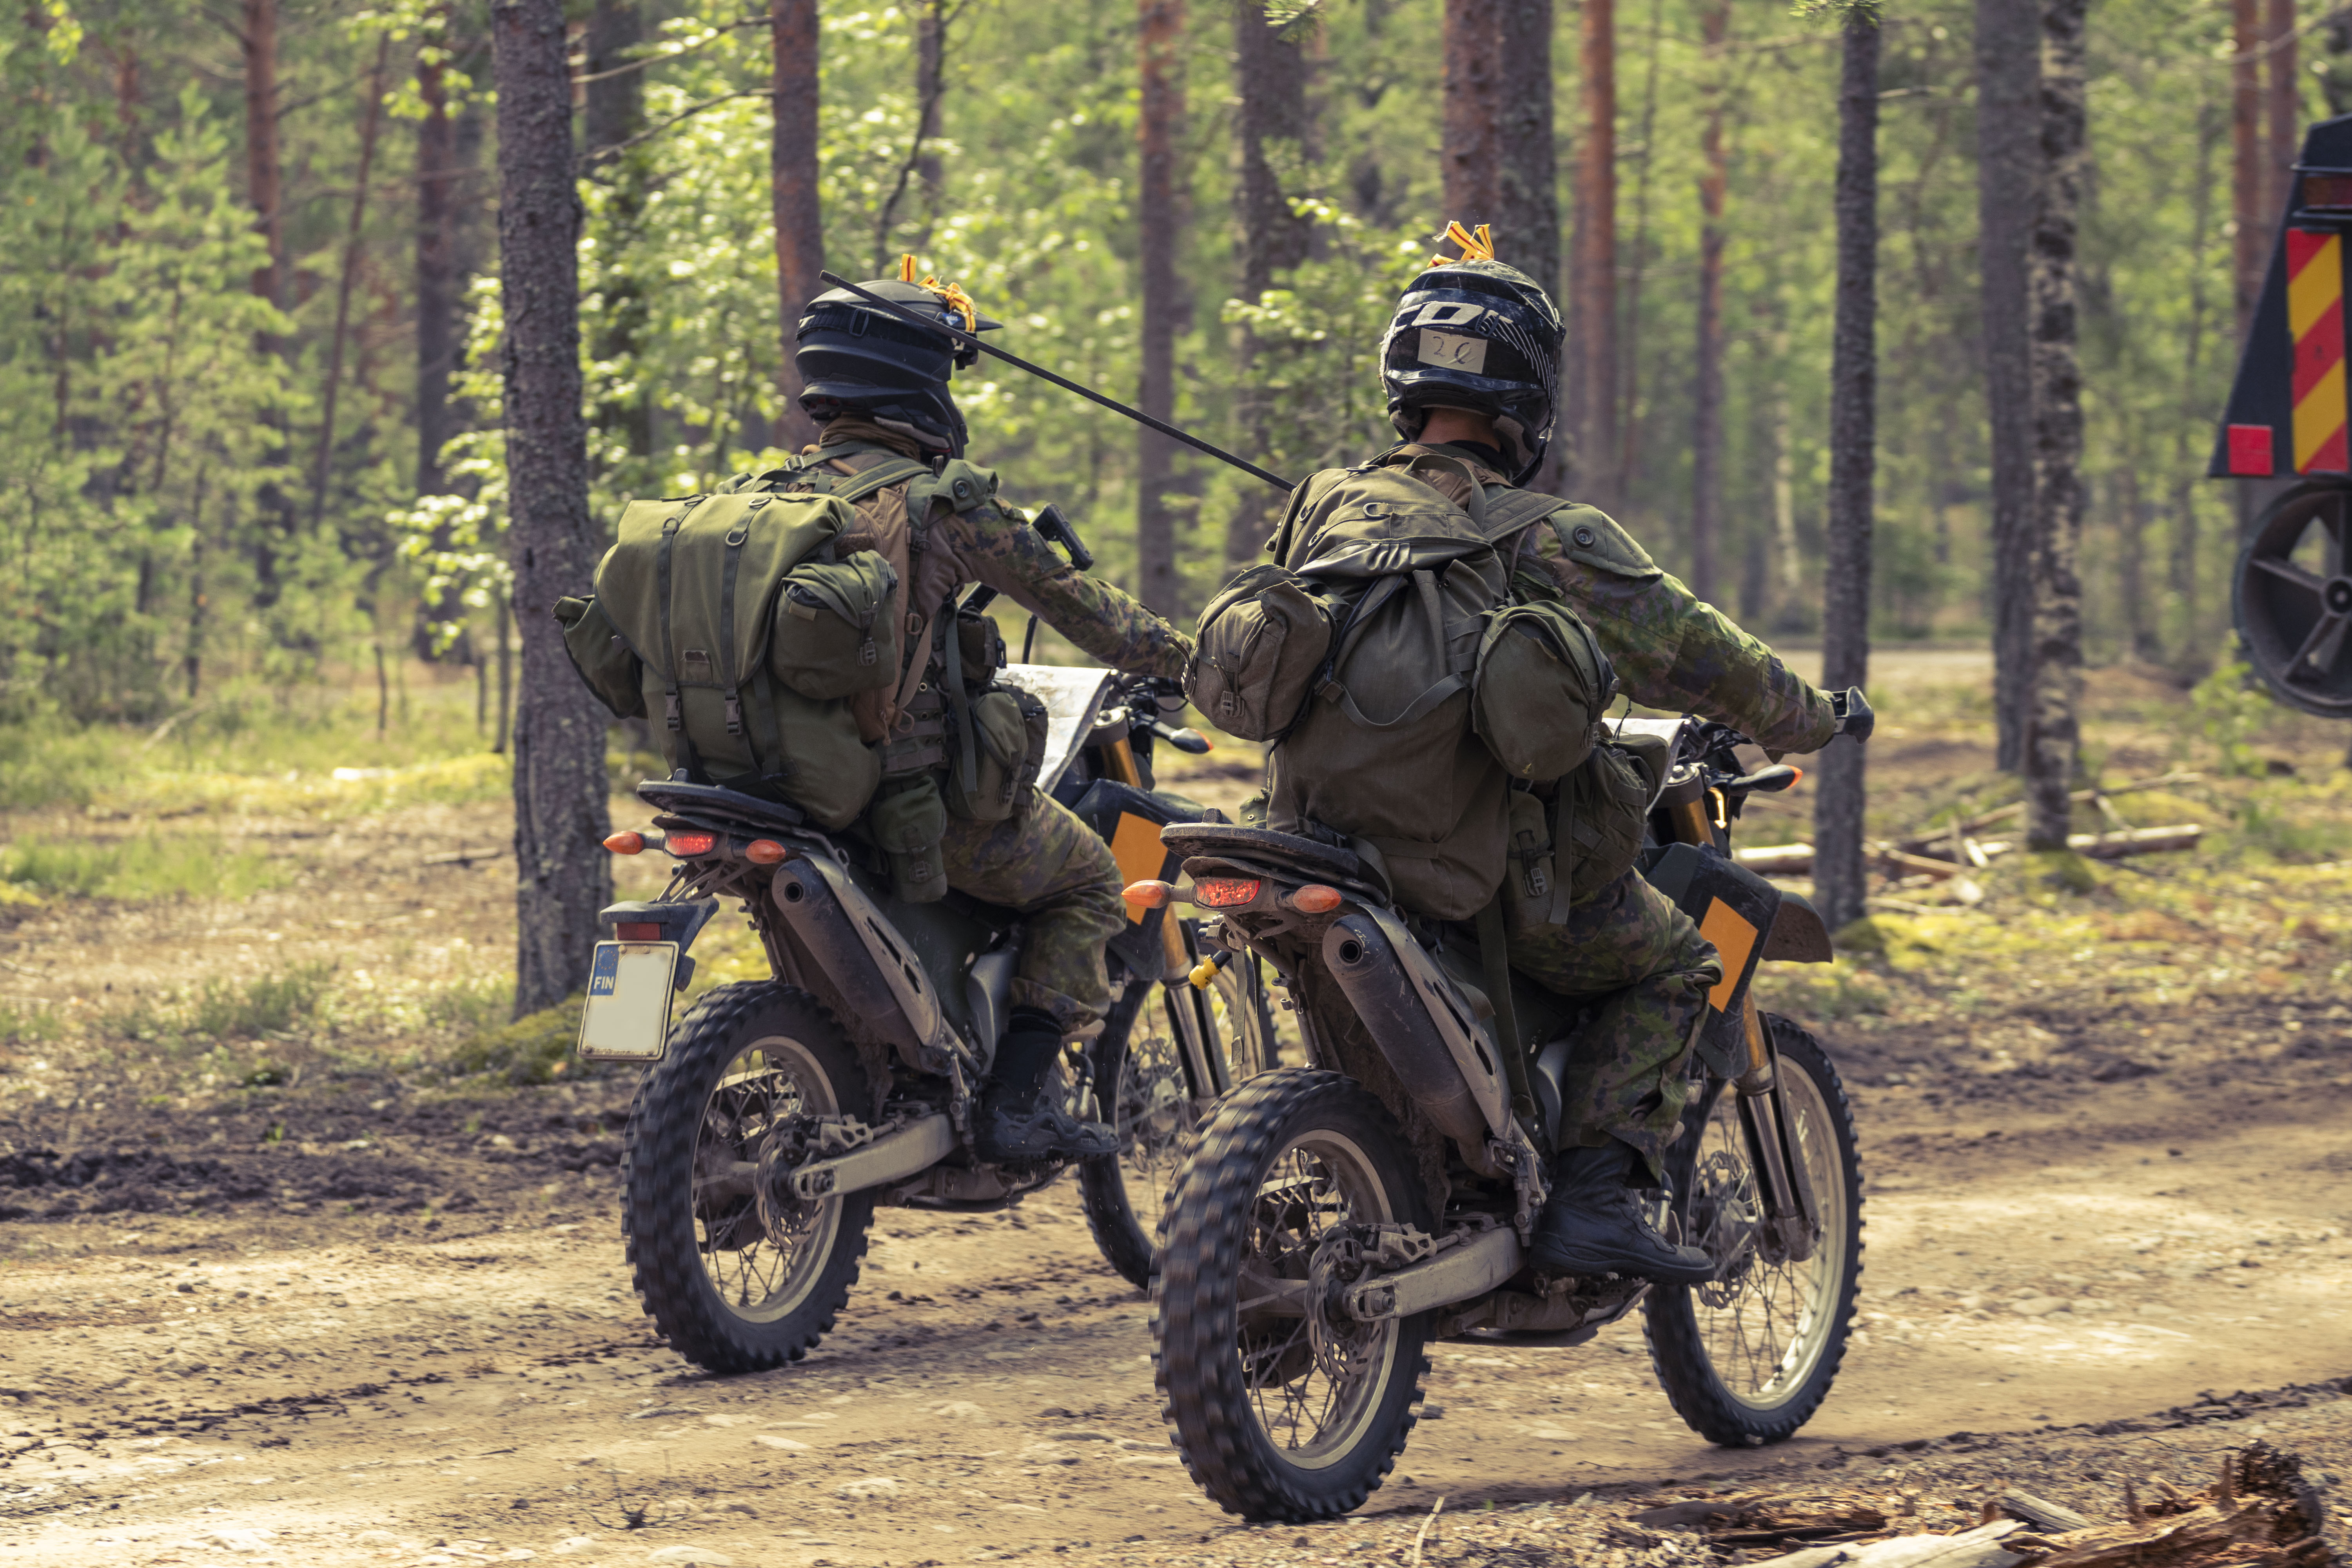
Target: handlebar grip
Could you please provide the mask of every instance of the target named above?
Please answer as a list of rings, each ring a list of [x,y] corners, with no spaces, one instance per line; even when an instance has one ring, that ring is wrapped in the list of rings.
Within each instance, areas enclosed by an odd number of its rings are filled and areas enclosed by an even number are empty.
[[[1837,733],[1850,736],[1859,743],[1868,741],[1874,726],[1874,713],[1861,688],[1857,686],[1832,695],[1831,702],[1838,721]]]
[[[1158,739],[1167,742],[1180,751],[1193,755],[1205,754],[1213,749],[1212,743],[1205,735],[1189,727],[1177,728],[1155,719],[1147,721],[1144,727]]]

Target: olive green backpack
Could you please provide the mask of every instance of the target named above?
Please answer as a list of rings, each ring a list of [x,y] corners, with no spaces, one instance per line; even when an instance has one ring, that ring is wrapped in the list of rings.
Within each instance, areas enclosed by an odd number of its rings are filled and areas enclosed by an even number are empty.
[[[864,809],[880,777],[880,763],[862,740],[847,699],[898,680],[900,669],[899,619],[891,610],[898,575],[880,555],[865,551],[836,557],[833,541],[854,526],[855,513],[842,495],[737,492],[629,502],[621,516],[617,542],[598,567],[593,598],[564,598],[554,609],[576,668],[616,717],[648,717],[667,761],[689,778],[790,802],[829,828],[844,827]]]
[[[1246,572],[1203,611],[1187,688],[1197,708],[1232,733],[1269,742],[1266,825],[1280,830],[1337,833],[1378,864],[1401,903],[1438,919],[1468,919],[1494,900],[1515,857],[1520,887],[1539,885],[1545,910],[1580,890],[1584,833],[1572,836],[1568,877],[1558,874],[1552,805],[1592,756],[1615,678],[1592,635],[1545,582],[1514,572],[1508,555],[1527,528],[1562,508],[1560,500],[1504,486],[1479,487],[1466,463],[1425,452],[1405,462],[1318,472],[1299,487],[1272,545],[1279,564]],[[1417,475],[1449,468],[1470,480],[1468,505],[1458,505]]]

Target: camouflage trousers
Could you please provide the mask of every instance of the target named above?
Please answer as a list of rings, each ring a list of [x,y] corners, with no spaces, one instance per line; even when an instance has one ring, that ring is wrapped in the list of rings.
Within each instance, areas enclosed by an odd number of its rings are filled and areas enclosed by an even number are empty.
[[[1010,994],[1011,1005],[1038,1008],[1053,1014],[1068,1035],[1099,1019],[1111,1005],[1104,946],[1127,922],[1118,868],[1109,847],[1068,809],[1030,787],[1013,816],[995,824],[950,817],[940,851],[949,886],[980,900],[1015,909],[1024,916],[1024,938]]]
[[[1691,919],[1636,873],[1628,873],[1558,924],[1529,926],[1508,938],[1509,961],[1518,972],[1557,994],[1599,1001],[1570,1054],[1563,1085],[1559,1147],[1601,1147],[1612,1137],[1636,1149],[1658,1174],[1667,1148],[1676,1136],[1690,1089],[1685,1068],[1706,994],[1722,978],[1722,962]]]

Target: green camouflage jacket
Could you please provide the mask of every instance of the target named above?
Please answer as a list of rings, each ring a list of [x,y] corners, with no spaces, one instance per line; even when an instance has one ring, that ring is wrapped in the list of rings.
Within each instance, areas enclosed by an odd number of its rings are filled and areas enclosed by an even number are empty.
[[[1773,753],[1815,752],[1833,734],[1834,720],[1826,696],[1787,668],[1767,647],[1660,568],[1617,522],[1591,506],[1564,502],[1560,510],[1529,531],[1521,547],[1522,560],[1532,556],[1592,631],[1611,658],[1625,692],[1643,706],[1668,711],[1692,711],[1732,725]],[[1470,460],[1486,483],[1508,482],[1479,463],[1474,450],[1458,447],[1407,448],[1402,454],[1435,449]]]

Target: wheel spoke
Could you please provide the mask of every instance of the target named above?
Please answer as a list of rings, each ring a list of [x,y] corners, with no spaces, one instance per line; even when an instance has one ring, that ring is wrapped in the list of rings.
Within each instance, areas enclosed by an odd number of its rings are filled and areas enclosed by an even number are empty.
[[[2344,643],[2347,626],[2352,624],[2352,617],[2337,615],[2323,615],[2296,651],[2286,670],[2287,679],[2302,681],[2319,681],[2331,675]]]
[[[2249,565],[2270,575],[2287,586],[2309,595],[2312,605],[2317,605],[2325,579],[2307,571],[2286,557],[2255,554],[2249,557]]]

